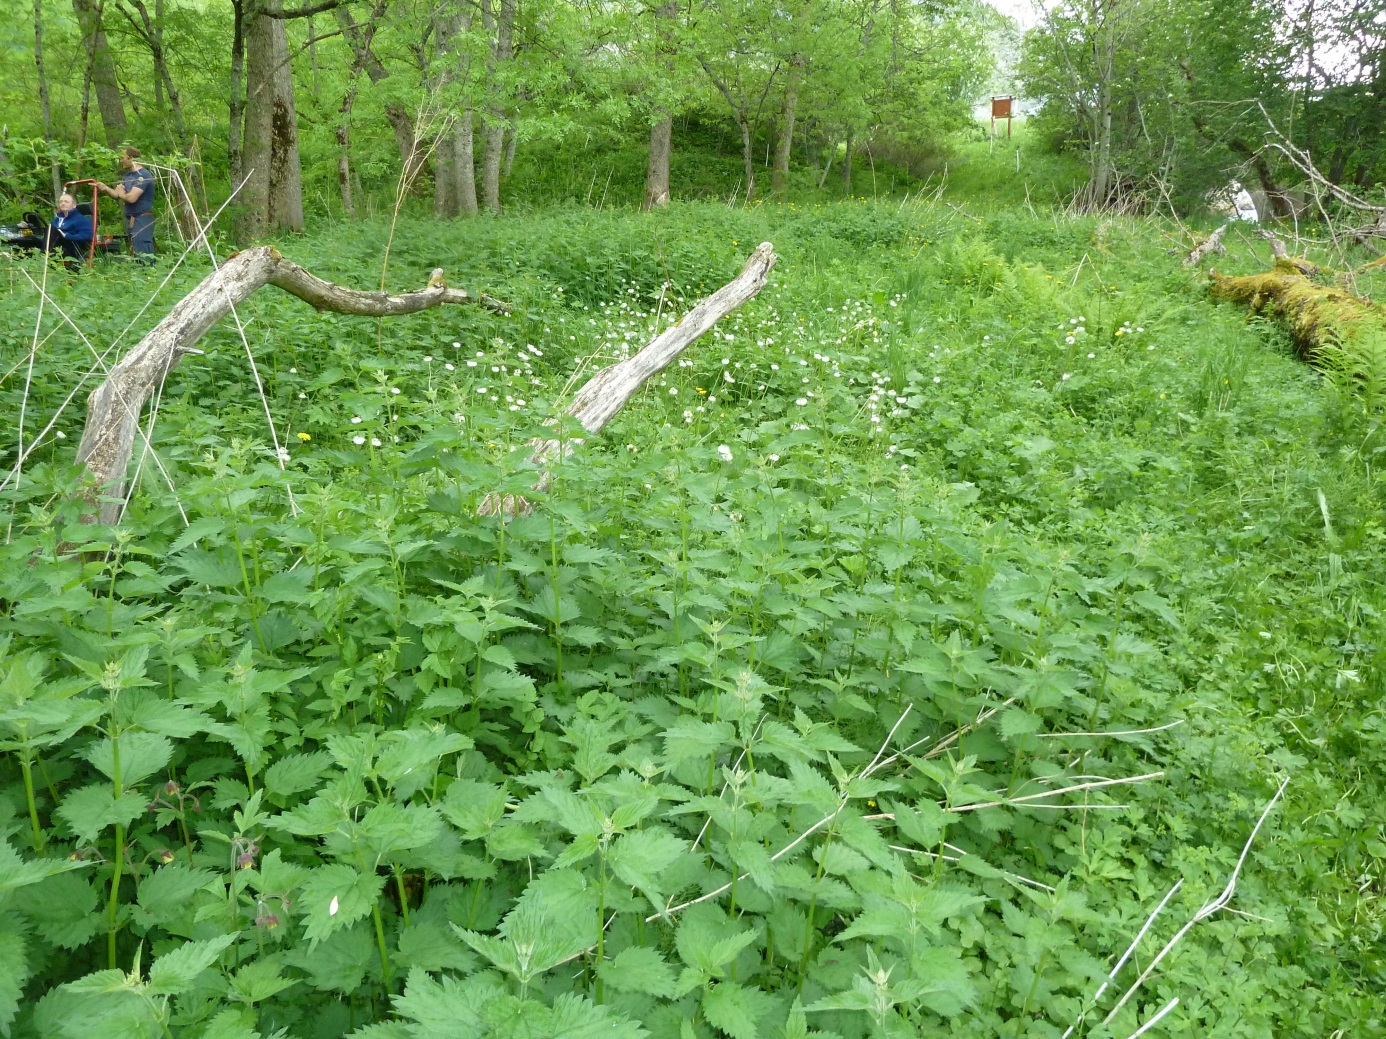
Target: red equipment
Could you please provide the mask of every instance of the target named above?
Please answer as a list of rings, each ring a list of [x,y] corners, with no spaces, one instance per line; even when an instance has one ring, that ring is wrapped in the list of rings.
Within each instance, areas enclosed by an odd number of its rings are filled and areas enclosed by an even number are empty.
[[[64,183],[64,191],[71,194],[70,190],[73,186],[92,184],[92,201],[91,206],[92,236],[88,251],[87,263],[92,265],[98,244],[102,246],[103,250],[110,248],[114,243],[114,236],[105,236],[105,241],[99,242],[97,231],[99,216],[99,210],[98,201],[99,191],[97,186],[100,182],[94,179],[82,179]]]

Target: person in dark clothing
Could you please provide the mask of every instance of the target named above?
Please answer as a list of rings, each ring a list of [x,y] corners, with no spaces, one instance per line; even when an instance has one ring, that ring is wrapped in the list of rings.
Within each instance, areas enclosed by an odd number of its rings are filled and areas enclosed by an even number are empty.
[[[92,239],[93,227],[90,218],[77,210],[75,200],[70,194],[63,194],[58,200],[56,214],[50,224],[45,237],[44,249],[48,254],[58,249],[68,262],[84,260]]]
[[[153,206],[155,195],[155,179],[153,173],[138,163],[141,153],[137,148],[125,147],[120,160],[123,171],[120,185],[112,187],[103,183],[96,186],[110,197],[123,201],[126,227],[133,251],[138,258],[152,260],[155,251],[153,233],[154,227]]]

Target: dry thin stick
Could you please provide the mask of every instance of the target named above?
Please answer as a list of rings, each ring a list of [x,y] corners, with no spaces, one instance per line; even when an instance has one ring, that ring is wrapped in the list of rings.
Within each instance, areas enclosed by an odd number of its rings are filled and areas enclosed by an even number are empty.
[[[1164,776],[1163,770],[1134,777],[1122,777],[1078,784],[1054,790],[1041,792],[1020,797],[1002,799],[994,801],[949,807],[949,810],[957,813],[1007,805],[1014,806],[1061,794],[1094,789],[1116,785],[1132,784]],[[1097,808],[1116,807],[1112,806],[1089,805],[1079,806],[1035,804],[1027,807],[1065,808],[1070,807]]]
[[[1179,997],[1175,997],[1127,1039],[1137,1039],[1155,1025],[1181,1002]]]
[[[1066,1030],[1062,1039],[1068,1039],[1084,1019],[1088,1009],[1094,1006],[1136,950],[1155,920],[1174,895],[1182,886],[1183,881],[1181,877],[1174,885],[1150,914],[1144,924],[1097,991],[1088,1002],[1088,1007],[1080,1013],[1077,1021]]]
[[[1170,940],[1120,999],[1103,1021],[1104,1025],[1108,1024],[1153,972],[1160,962],[1174,947],[1192,927],[1227,905],[1235,893],[1238,876],[1259,830],[1291,780],[1287,777],[1265,808],[1248,838],[1225,887],[1219,895],[1204,905]]]
[[[909,854],[920,855],[955,863],[960,862],[963,856],[970,855],[975,858],[981,858],[946,842],[943,846],[959,852],[959,855],[949,855],[927,850],[894,845],[888,845],[889,849]],[[1012,872],[997,868],[997,872],[1009,879],[1052,893],[1057,890],[1053,887]]]
[[[1033,734],[1038,738],[1115,737],[1150,734],[1174,728],[1185,723],[1184,718],[1156,727],[1141,729],[1098,732],[1071,732],[1041,733]]]
[[[836,819],[851,798],[844,790],[837,807],[833,812],[821,819],[794,840],[770,857],[770,861],[776,861],[825,825]],[[652,922],[663,917],[719,896],[732,888],[734,883],[750,876],[748,871],[719,888],[664,912],[653,914],[646,918],[646,922]],[[849,785],[852,779],[865,778],[886,763],[876,764],[880,759],[881,754],[912,709],[912,704],[907,706],[890,731],[873,761],[872,765],[853,776],[843,784],[844,788]]]

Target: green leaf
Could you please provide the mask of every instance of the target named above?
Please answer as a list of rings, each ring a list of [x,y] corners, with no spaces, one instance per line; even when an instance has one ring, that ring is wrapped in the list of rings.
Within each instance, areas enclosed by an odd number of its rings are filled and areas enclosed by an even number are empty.
[[[773,1008],[774,1002],[771,996],[759,990],[740,985],[734,982],[724,981],[719,983],[704,995],[701,1006],[704,1017],[713,1025],[734,1039],[756,1039],[759,1034],[759,1021]]]
[[[118,823],[127,825],[145,813],[148,806],[146,799],[137,792],[128,792],[116,799],[109,784],[94,784],[66,793],[55,814],[66,823],[82,844],[95,844],[104,828]]]
[[[659,876],[683,854],[687,847],[687,842],[660,828],[651,828],[619,836],[611,845],[607,859],[608,865],[619,879],[645,894],[658,909],[662,900]]]
[[[112,782],[119,782],[123,790],[134,787],[143,779],[165,767],[172,756],[172,743],[167,737],[155,733],[128,731],[118,737],[119,761],[119,777],[116,760],[117,741],[106,738],[91,746],[86,753],[87,760]]]
[[[710,722],[689,718],[678,721],[664,732],[666,756],[672,766],[686,760],[704,760],[728,746],[734,738],[735,730],[730,721]]]
[[[303,885],[296,906],[302,910],[306,936],[312,946],[369,914],[379,898],[385,878],[376,874],[363,874],[346,864],[332,864],[315,869]]]
[[[281,801],[293,795],[311,789],[322,774],[332,763],[332,756],[324,750],[310,753],[286,755],[265,770],[263,778],[264,785],[269,794]]]
[[[228,994],[230,998],[251,1005],[264,1000],[298,983],[296,979],[283,977],[281,961],[275,956],[271,955],[256,960],[240,968],[230,982]]]
[[[446,1036],[450,1039],[489,1039],[492,1034],[483,1015],[490,1004],[507,997],[507,992],[496,975],[476,975],[460,980],[449,978],[436,981],[416,967],[409,973],[404,993],[394,999],[395,1011],[418,1025],[416,1036]]]
[[[149,974],[148,991],[155,995],[177,995],[189,989],[200,974],[212,966],[224,950],[236,939],[237,935],[227,934],[208,940],[188,942],[155,959]]]
[[[146,926],[158,925],[167,928],[175,921],[185,917],[195,908],[194,895],[214,881],[219,881],[219,874],[211,870],[192,868],[183,863],[172,863],[156,869],[141,882],[138,889],[138,907],[135,913],[140,922]],[[219,882],[217,888],[223,887]]]
[[[450,784],[444,798],[439,807],[445,817],[460,830],[463,837],[469,840],[477,840],[488,834],[504,818],[507,795],[503,788],[496,785],[468,779],[457,779]]]
[[[26,954],[25,943],[21,935],[0,931],[0,1036],[9,1037],[11,1025],[19,1007],[19,1002],[25,983],[32,973]]]
[[[758,932],[753,929],[737,930],[727,918],[721,907],[714,904],[704,903],[692,907],[684,913],[675,936],[675,944],[680,957],[686,965],[702,970],[711,977],[719,977],[737,956],[757,940]]]
[[[66,859],[22,859],[16,850],[4,839],[0,839],[0,893],[37,883],[51,876],[86,867],[88,863]]]
[[[97,911],[98,897],[96,878],[63,873],[25,891],[21,904],[23,911],[29,915],[35,932],[46,941],[59,948],[76,949],[88,942],[102,927],[102,919]]]
[[[633,946],[619,952],[614,959],[601,963],[599,973],[607,985],[618,991],[644,993],[657,998],[670,998],[674,992],[674,977],[672,969],[658,952],[648,947]]]

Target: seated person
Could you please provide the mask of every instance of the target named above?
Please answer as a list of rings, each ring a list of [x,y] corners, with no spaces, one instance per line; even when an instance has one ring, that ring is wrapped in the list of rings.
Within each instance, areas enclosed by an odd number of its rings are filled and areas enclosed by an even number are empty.
[[[75,200],[70,194],[63,194],[58,201],[56,214],[49,226],[45,240],[45,252],[51,253],[55,248],[60,250],[66,259],[79,260],[83,258],[92,241],[93,229],[90,218],[77,210]]]

